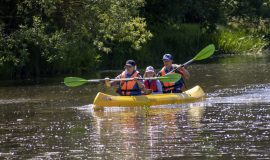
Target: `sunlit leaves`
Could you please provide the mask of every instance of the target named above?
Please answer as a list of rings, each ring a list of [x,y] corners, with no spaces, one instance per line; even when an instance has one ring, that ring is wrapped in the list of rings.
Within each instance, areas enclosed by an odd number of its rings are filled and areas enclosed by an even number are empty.
[[[124,0],[119,1],[119,0],[104,0],[98,2],[91,7],[97,15],[98,22],[96,31],[99,31],[96,35],[94,43],[97,47],[105,52],[109,52],[112,50],[105,45],[109,44],[123,42],[123,41],[130,42],[132,47],[136,49],[139,49],[143,43],[150,39],[152,35],[147,29],[146,23],[144,18],[138,17],[138,9],[144,5],[144,1],[140,0],[132,0],[128,1]]]
[[[137,17],[126,23],[120,28],[122,31],[122,35],[123,35],[120,40],[121,41],[126,41],[133,42],[132,45],[132,47],[136,49],[140,49],[142,44],[146,43],[152,36],[151,32],[146,29],[146,24],[145,19]]]
[[[139,16],[139,9],[144,6],[144,0],[53,0],[21,0],[23,1],[5,2],[0,4],[7,6],[12,3],[9,8],[5,7],[1,15],[12,12],[6,21],[2,21],[0,16],[1,37],[0,52],[0,64],[11,64],[23,67],[34,61],[36,65],[47,63],[52,64],[61,60],[65,63],[73,63],[77,65],[92,66],[90,65],[100,61],[102,52],[114,54],[112,48],[122,43],[128,42],[126,48],[131,48],[138,49],[151,38],[151,33],[147,28],[145,19]]]

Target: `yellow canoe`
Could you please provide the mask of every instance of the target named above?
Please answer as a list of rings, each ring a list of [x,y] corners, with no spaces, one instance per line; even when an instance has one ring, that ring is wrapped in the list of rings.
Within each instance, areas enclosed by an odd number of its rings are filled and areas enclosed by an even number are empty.
[[[103,109],[103,107],[126,107],[147,106],[159,105],[170,104],[187,103],[194,102],[200,100],[202,100],[205,96],[205,94],[203,90],[200,86],[196,86],[182,93],[178,93],[158,94],[145,95],[137,96],[114,96],[106,94],[99,92],[96,96],[93,103],[94,105],[93,109],[96,110]]]

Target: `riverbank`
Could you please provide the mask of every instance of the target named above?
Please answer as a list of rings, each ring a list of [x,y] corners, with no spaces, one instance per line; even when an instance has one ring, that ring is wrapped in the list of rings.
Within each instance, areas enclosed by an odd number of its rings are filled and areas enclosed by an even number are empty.
[[[121,73],[122,69],[118,69],[114,70],[113,69],[109,70],[105,69],[107,70],[99,70],[94,72],[83,74],[77,74],[73,73],[67,74],[63,74],[51,76],[47,76],[32,78],[25,79],[5,80],[1,80],[0,83],[0,87],[19,86],[44,85],[42,86],[51,85],[59,85],[59,84],[64,86],[63,81],[64,78],[69,76],[85,78],[86,79],[93,79],[109,77],[112,78]],[[205,64],[211,65],[216,64],[221,64],[224,66],[234,64],[238,64],[247,63],[251,65],[252,64],[266,64],[270,62],[270,52],[260,55],[255,56],[253,55],[244,55],[224,54],[216,55],[203,61],[197,61],[187,67],[188,70],[199,67],[198,66],[198,65]],[[144,68],[145,70],[146,66],[139,66],[138,69],[141,73],[144,73]],[[155,65],[156,71],[160,70],[163,67]],[[200,75],[195,75],[197,74],[192,73],[192,77],[200,77]],[[178,63],[183,63],[183,61],[179,59]]]
[[[195,55],[203,48],[210,43],[214,43],[216,47],[215,55],[231,54],[252,55],[262,55],[264,50],[268,44],[268,43],[263,37],[250,32],[238,29],[221,26],[220,25],[214,33],[209,33],[198,24],[182,24],[173,26],[163,25],[154,26],[150,29],[153,34],[153,38],[140,48],[142,49],[136,50],[120,44],[119,48],[113,48],[112,53],[108,53],[99,52],[93,48],[87,46],[87,48],[91,50],[91,55],[86,53],[80,54],[80,47],[73,50],[73,52],[78,52],[78,54],[67,54],[63,59],[50,64],[44,59],[37,59],[30,55],[29,62],[24,64],[23,66],[19,65],[11,65],[11,63],[3,63],[0,67],[1,80],[29,79],[43,77],[51,77],[68,74],[73,75],[90,74],[99,70],[118,69],[122,68],[124,63],[127,59],[133,59],[137,62],[139,67],[144,67],[150,65],[157,67],[161,67],[162,65],[161,58],[164,53],[171,53],[174,57],[175,63],[182,63],[190,59]],[[86,47],[84,44],[82,47]]]

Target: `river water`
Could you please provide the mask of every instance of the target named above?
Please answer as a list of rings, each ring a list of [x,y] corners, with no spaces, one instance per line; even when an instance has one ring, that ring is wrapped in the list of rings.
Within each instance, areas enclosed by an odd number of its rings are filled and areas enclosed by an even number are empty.
[[[98,91],[109,93],[113,92],[100,84],[89,84],[74,88],[68,88],[58,81],[49,84],[0,86],[0,159],[270,159],[270,61],[269,57],[258,58],[254,57],[226,57],[209,64],[193,64],[188,68],[192,76],[187,84],[189,87],[199,84],[208,93],[205,101],[187,104],[157,106],[147,109],[143,107],[133,108],[107,108],[103,111],[96,112],[91,109],[93,99]],[[101,76],[108,74],[103,72]]]

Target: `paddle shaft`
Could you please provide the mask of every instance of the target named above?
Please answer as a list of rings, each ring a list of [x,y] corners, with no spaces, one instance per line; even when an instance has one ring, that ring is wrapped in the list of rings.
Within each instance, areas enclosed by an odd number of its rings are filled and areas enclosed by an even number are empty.
[[[87,82],[99,82],[108,80],[111,81],[117,81],[115,82],[120,81],[131,81],[135,79],[136,78],[123,78],[121,79],[97,79],[87,80]],[[150,77],[146,78],[138,78],[138,80],[155,80],[159,78],[160,77]]]
[[[201,60],[205,59],[209,57],[213,54],[215,50],[215,46],[212,44],[209,45],[204,48],[193,58],[182,65],[179,66],[168,73],[166,74],[169,74],[182,67],[186,67],[185,66],[191,63],[195,60]]]
[[[171,73],[176,71],[177,70],[182,67],[184,67],[189,64],[193,62],[195,60],[193,59],[190,60],[185,63],[180,65],[176,68],[166,74],[171,74]]]

